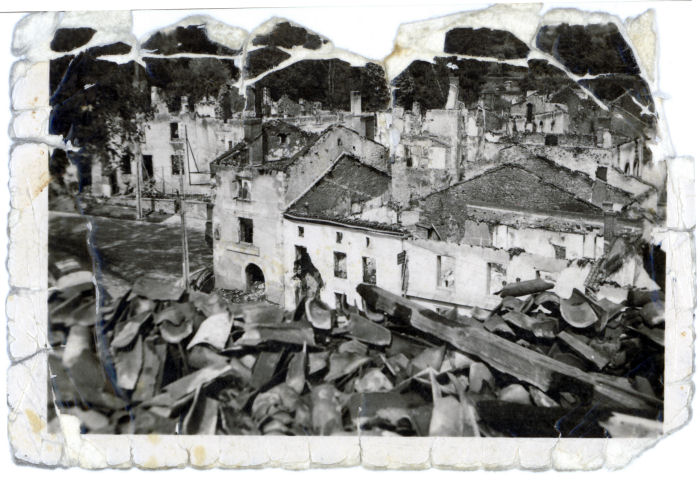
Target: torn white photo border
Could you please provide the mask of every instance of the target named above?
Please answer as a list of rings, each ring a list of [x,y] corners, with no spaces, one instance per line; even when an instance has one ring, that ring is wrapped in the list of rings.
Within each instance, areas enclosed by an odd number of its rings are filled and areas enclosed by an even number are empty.
[[[47,381],[40,354],[15,352],[10,348],[11,357],[18,362],[11,367],[7,378],[10,409],[9,431],[16,458],[34,464],[103,467],[137,466],[146,468],[190,465],[197,467],[221,466],[232,467],[281,466],[291,468],[362,465],[373,468],[418,468],[437,467],[455,469],[499,468],[518,467],[526,469],[576,469],[625,466],[638,452],[654,444],[656,440],[549,440],[485,438],[479,439],[435,438],[364,438],[360,441],[347,437],[332,438],[328,437],[263,437],[139,436],[79,435],[76,428],[63,427],[63,443],[44,433],[40,392],[23,390],[17,384],[31,380]],[[673,345],[667,346],[666,361],[667,381],[665,403],[666,416],[671,410],[674,417],[665,420],[665,429],[669,432],[686,423],[688,415],[684,412],[692,392],[689,377],[692,372],[692,316],[695,282],[693,274],[688,273],[688,259],[694,257],[693,241],[689,238],[673,245],[679,247],[668,253],[670,270],[678,269],[667,292],[667,300],[679,300],[676,308],[683,312],[684,319],[673,326],[679,341],[690,341],[676,346],[677,351],[670,355]],[[41,306],[46,297],[41,288],[42,272],[37,267],[13,257],[11,236],[9,271],[22,283],[14,283],[15,288],[25,286],[27,298],[20,304],[10,298],[7,305],[10,318],[23,319],[30,309],[36,312],[30,316],[40,321],[45,315]],[[40,165],[16,159],[15,172],[25,184],[13,197],[14,207],[31,208],[30,222],[22,229],[37,230],[45,220],[45,190],[26,195],[26,182],[31,187],[45,175]],[[692,160],[675,160],[668,185],[681,186],[680,191],[691,195],[683,185],[690,169],[694,171]],[[682,205],[672,212],[684,214],[675,220],[681,225],[670,227],[673,240],[685,238],[687,226],[694,226],[694,216],[688,217],[686,200],[674,200]],[[30,129],[25,139],[35,142],[44,133],[35,136]],[[338,42],[330,32],[321,31],[339,46]],[[42,342],[41,331],[29,335]],[[658,80],[662,86],[664,73],[660,72]],[[23,250],[32,250],[32,245],[24,244]],[[27,237],[35,240],[35,235],[11,235]],[[673,202],[669,195],[669,214]],[[134,451],[123,444],[126,439]],[[341,45],[352,51],[353,45]],[[191,12],[181,11],[182,18]],[[22,397],[14,400],[13,393]],[[679,374],[689,376],[678,379]]]

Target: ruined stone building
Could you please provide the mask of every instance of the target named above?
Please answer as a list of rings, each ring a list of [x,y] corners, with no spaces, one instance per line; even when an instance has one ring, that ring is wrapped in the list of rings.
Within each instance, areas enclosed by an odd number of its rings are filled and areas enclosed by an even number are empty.
[[[431,109],[422,113],[419,105],[414,105],[414,110],[404,112],[402,109],[394,109],[390,114],[391,119],[383,122],[384,129],[388,131],[379,135],[392,146],[393,161],[392,166],[393,197],[396,202],[405,205],[413,198],[421,197],[450,185],[460,180],[474,139],[470,134],[474,129],[473,113],[466,109],[462,103],[458,102],[458,87],[456,78],[451,78],[448,96],[444,109]]]
[[[389,207],[391,178],[386,170],[366,164],[358,157],[343,152],[315,183],[284,212],[284,266],[294,268],[285,274],[285,307],[293,308],[314,289],[307,282],[310,270],[317,274],[318,294],[321,300],[333,308],[344,302],[360,306],[362,300],[355,289],[359,283],[373,283],[399,294],[402,287],[402,263],[396,261],[403,250],[403,241],[408,233],[397,224],[397,212]]]
[[[211,162],[215,195],[211,223],[217,288],[251,290],[262,287],[266,298],[291,310],[306,296],[317,296],[331,307],[362,302],[354,289],[358,283],[372,283],[439,309],[455,308],[465,313],[478,308],[492,308],[500,299],[494,294],[506,283],[541,277],[556,283],[587,276],[616,239],[635,239],[645,227],[644,213],[657,208],[659,199],[656,187],[619,167],[619,142],[630,140],[621,134],[611,135],[605,115],[592,123],[579,115],[589,102],[571,90],[547,96],[532,92],[523,97],[512,87],[506,104],[489,102],[489,96],[467,107],[459,99],[457,81],[451,79],[444,109],[396,109],[383,113],[363,114],[358,95],[353,95],[351,113],[324,113],[317,107],[283,98],[274,103],[265,95],[253,100],[255,111],[242,115],[243,140]],[[619,279],[621,285],[631,281],[636,268]]]
[[[153,88],[152,103],[154,110],[153,118],[146,124],[143,142],[140,147],[143,178],[152,181],[155,191],[164,194],[173,194],[180,191],[180,179],[182,175],[184,193],[206,195],[211,194],[209,162],[225,151],[231,148],[243,138],[243,126],[239,120],[224,120],[216,116],[214,101],[198,103],[193,110],[189,109],[186,97],[182,99],[180,112],[172,113],[163,100],[158,97],[157,90]],[[129,169],[132,185],[136,175],[135,160],[130,163]],[[127,171],[125,164],[123,171]]]
[[[449,80],[449,90],[444,108],[423,110],[416,102],[411,110],[398,108],[379,116],[378,140],[390,146],[393,161],[392,178],[394,199],[402,205],[460,181],[489,165],[500,162],[503,151],[518,145],[534,155],[550,159],[573,170],[588,172],[592,178],[599,165],[657,187],[663,185],[663,169],[652,165],[650,152],[644,147],[649,135],[649,126],[615,104],[606,110],[581,89],[566,87],[549,94],[534,91],[522,92],[513,80],[486,82],[477,100],[467,106],[459,98],[459,79],[453,76]]]
[[[592,180],[582,173],[573,172],[550,161],[530,156],[519,164],[503,163],[416,201],[410,209],[400,209],[392,200],[392,181],[389,173],[365,164],[361,159],[343,153],[333,164],[330,169],[284,212],[284,263],[286,267],[284,305],[290,310],[304,297],[317,293],[321,300],[333,308],[342,303],[361,304],[355,288],[360,283],[370,283],[414,299],[432,308],[452,309],[468,314],[476,308],[493,308],[501,300],[495,293],[507,283],[538,278],[553,282],[583,280],[616,238],[636,239],[642,231],[643,221],[628,209],[637,202],[631,194],[608,184],[602,179]],[[635,276],[633,271],[619,277],[619,284],[631,284]],[[575,273],[561,278],[564,271]]]
[[[344,111],[323,109],[320,102],[312,103],[300,98],[297,103],[284,94],[278,101],[272,100],[268,88],[263,88],[261,102],[262,115],[269,120],[282,120],[287,123],[294,125],[308,132],[319,133],[331,125],[341,125],[353,130],[362,136],[372,140],[376,138],[377,126],[376,113],[363,111],[361,92],[357,91],[350,91],[350,111]]]
[[[623,211],[614,212],[606,200],[606,209],[584,199],[562,187],[566,185],[573,188],[583,182],[570,173],[560,172],[556,182],[550,182],[545,173],[531,171],[517,164],[501,164],[482,173],[419,200],[416,209],[401,215],[405,224],[411,216],[414,222],[411,231],[413,235],[406,245],[409,277],[407,295],[436,307],[466,309],[470,307],[492,308],[501,299],[494,294],[507,283],[541,277],[556,283],[560,274],[578,260],[596,260],[604,254],[606,242],[620,236],[635,236],[641,234],[642,222]],[[601,185],[602,194],[594,194],[605,200],[607,191],[620,202],[626,195]]]
[[[202,101],[190,106],[186,97],[182,97],[178,106],[168,106],[156,87],[151,88],[152,117],[144,121],[142,127],[143,135],[140,143],[133,148],[135,155],[118,160],[119,168],[108,177],[102,175],[102,167],[100,163],[93,164],[93,185],[100,187],[92,191],[103,196],[132,192],[136,187],[137,163],[141,162],[142,190],[150,194],[172,195],[180,191],[186,195],[201,195],[207,197],[211,194],[210,172],[209,165],[210,161],[231,148],[243,139],[244,127],[241,119],[223,119],[218,115],[216,102],[211,99]]]
[[[523,100],[512,105],[510,109],[509,121],[507,124],[509,134],[513,135],[518,133],[535,132],[546,134],[563,134],[569,131],[569,116],[568,107],[566,104],[551,102],[546,96],[536,93],[532,93]]]
[[[378,169],[388,170],[388,155],[385,147],[360,135],[347,127],[334,125],[317,134],[309,133],[283,121],[263,122],[259,116],[245,120],[245,140],[214,160],[212,166],[215,188],[215,196],[212,217],[214,268],[217,288],[245,290],[256,284],[264,283],[266,299],[276,303],[284,303],[285,273],[292,269],[283,263],[285,241],[282,216],[287,207],[303,194],[308,187],[318,180],[342,153],[351,153]]]

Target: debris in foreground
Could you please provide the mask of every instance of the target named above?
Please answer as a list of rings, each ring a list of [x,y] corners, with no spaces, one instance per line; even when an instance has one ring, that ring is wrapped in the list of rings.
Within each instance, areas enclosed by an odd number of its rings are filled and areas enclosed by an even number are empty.
[[[362,435],[552,437],[614,437],[659,434],[663,409],[663,294],[632,298],[621,304],[612,304],[576,290],[570,299],[560,300],[546,283],[532,282],[510,286],[502,293],[503,303],[480,320],[452,312],[438,313],[412,300],[365,283],[356,287],[364,302],[364,312],[354,307],[332,309],[317,300],[302,300],[296,311],[286,312],[269,302],[234,302],[217,294],[161,286],[148,279],[138,282],[129,293],[98,306],[83,277],[72,277],[50,292],[49,306],[52,349],[50,360],[54,410],[79,417],[84,432],[108,433],[336,435]]]

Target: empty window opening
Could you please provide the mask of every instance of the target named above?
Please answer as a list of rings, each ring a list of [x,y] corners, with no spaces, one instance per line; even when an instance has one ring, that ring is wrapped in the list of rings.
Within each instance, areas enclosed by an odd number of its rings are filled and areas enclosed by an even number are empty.
[[[343,233],[341,232],[336,232],[336,243],[342,243],[343,237]]]
[[[153,178],[153,155],[143,155],[142,159],[143,161],[143,168],[142,177],[146,179]]]
[[[545,137],[545,145],[548,146],[557,146],[558,144],[558,137],[554,134],[547,134]]]
[[[347,279],[347,257],[345,253],[339,252],[333,252],[334,262],[334,275],[336,278]]]
[[[173,175],[177,175],[182,174],[183,164],[182,155],[173,154],[175,155],[171,155],[171,172]]]
[[[555,258],[558,259],[562,260],[566,259],[566,247],[554,244],[552,244],[553,248],[554,248]]]
[[[299,226],[298,229],[298,237],[303,238],[304,236],[304,227]]]
[[[437,285],[439,288],[450,289],[454,289],[454,258],[449,256],[443,256],[437,255]]]
[[[376,284],[376,262],[374,258],[368,257],[362,257],[363,277],[363,282],[370,284]]]
[[[177,122],[174,122],[170,123],[170,136],[171,140],[174,140],[179,139],[179,125]]]
[[[339,309],[345,306],[346,304],[346,295],[343,293],[336,292],[334,293],[335,299],[335,309]]]
[[[533,104],[529,103],[528,103],[526,107],[527,108],[526,117],[526,121],[527,123],[531,123],[533,120]]]
[[[239,242],[244,243],[253,244],[253,220],[246,218],[239,218]]]
[[[488,263],[487,266],[488,273],[487,280],[487,293],[492,294],[497,291],[501,290],[506,284],[506,270],[504,265],[496,263]]]
[[[122,157],[121,162],[121,172],[126,175],[130,175],[132,173],[131,168],[131,157],[127,155]]]
[[[239,178],[234,181],[234,198],[241,200],[249,201],[251,198],[251,180]]]

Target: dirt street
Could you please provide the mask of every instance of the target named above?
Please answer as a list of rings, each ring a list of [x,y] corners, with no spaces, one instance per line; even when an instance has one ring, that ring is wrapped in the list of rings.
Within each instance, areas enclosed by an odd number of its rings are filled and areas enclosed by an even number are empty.
[[[153,223],[94,216],[85,217],[74,214],[51,212],[49,222],[49,245],[50,261],[67,256],[74,256],[89,265],[94,263],[95,268],[103,274],[102,279],[108,291],[112,288],[119,290],[117,286],[131,284],[140,276],[147,273],[162,275],[175,279],[181,276],[182,270],[181,234],[179,226],[169,226]],[[200,231],[188,230],[188,236],[191,271],[212,265],[212,251],[205,243],[204,234]]]

